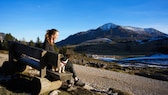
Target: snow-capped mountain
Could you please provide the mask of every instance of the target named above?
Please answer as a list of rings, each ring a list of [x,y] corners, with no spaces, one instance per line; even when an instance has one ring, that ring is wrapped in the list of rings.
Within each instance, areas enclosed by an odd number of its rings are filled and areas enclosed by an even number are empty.
[[[109,23],[105,24],[101,26],[96,29],[91,29],[87,31],[81,32],[79,32],[73,35],[71,35],[67,38],[66,39],[61,41],[57,43],[58,46],[71,45],[79,44],[85,42],[89,41],[87,40],[91,40],[93,41],[95,39],[106,38],[112,40],[117,40],[115,39],[120,40],[128,41],[137,40],[144,40],[152,38],[162,37],[166,37],[168,35],[166,34],[165,34],[155,29],[151,28],[142,28],[129,26],[125,26],[117,25],[112,23]]]
[[[99,28],[103,30],[109,30],[117,27],[119,25],[111,24],[113,23],[108,23],[106,24],[99,27]]]
[[[153,36],[157,36],[156,37],[160,35],[161,35],[163,34],[159,31],[155,29],[151,28],[141,28],[128,26],[121,26],[122,28],[128,30],[136,32],[139,34],[148,34]]]

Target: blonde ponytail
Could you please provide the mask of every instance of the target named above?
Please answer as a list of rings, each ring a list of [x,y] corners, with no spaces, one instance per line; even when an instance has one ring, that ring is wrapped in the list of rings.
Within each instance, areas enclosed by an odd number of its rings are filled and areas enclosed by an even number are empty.
[[[50,29],[52,30],[48,30],[46,31],[45,40],[49,42],[50,45],[53,45],[55,43],[51,42],[51,36],[55,34],[57,32],[59,32],[55,29]]]

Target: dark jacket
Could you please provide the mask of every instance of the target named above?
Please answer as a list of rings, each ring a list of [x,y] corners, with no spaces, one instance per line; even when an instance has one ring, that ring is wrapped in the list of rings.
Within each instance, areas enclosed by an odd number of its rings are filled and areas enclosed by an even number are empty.
[[[46,40],[45,40],[43,45],[43,49],[46,49],[44,50],[55,52],[54,45],[50,45],[48,41]]]

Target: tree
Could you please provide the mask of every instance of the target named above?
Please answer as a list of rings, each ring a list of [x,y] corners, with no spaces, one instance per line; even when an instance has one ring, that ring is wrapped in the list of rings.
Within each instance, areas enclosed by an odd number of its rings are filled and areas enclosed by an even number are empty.
[[[35,45],[35,43],[31,40],[30,39],[29,46],[30,46],[34,47]]]
[[[59,53],[60,53],[64,55],[67,53],[67,47],[61,47]]]
[[[15,39],[10,33],[8,34],[6,34],[4,38],[4,42],[2,43],[2,47],[4,50],[8,50],[8,41],[17,41],[16,37]]]
[[[27,43],[24,37],[23,38],[21,41],[18,41],[23,44],[27,45]]]
[[[9,33],[10,34],[6,34],[4,38],[5,41],[15,41],[16,39]]]
[[[37,37],[37,39],[35,47],[42,48],[42,42],[41,42],[39,37]]]

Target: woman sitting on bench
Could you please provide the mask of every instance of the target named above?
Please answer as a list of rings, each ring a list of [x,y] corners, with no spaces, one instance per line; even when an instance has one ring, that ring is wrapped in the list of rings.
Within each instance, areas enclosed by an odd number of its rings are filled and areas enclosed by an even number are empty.
[[[47,32],[45,36],[44,44],[43,45],[43,49],[46,49],[44,50],[55,52],[54,45],[55,47],[55,41],[58,37],[59,36],[59,32],[55,29],[50,29],[52,30],[47,30]],[[81,81],[79,81],[79,79],[76,74],[74,70],[73,65],[70,61],[68,61],[65,67],[65,70],[70,72],[73,73],[74,83],[75,85],[79,86],[83,86],[86,84],[84,83]],[[47,66],[47,69],[52,69],[52,66]],[[64,58],[66,59],[70,56],[66,56]]]

